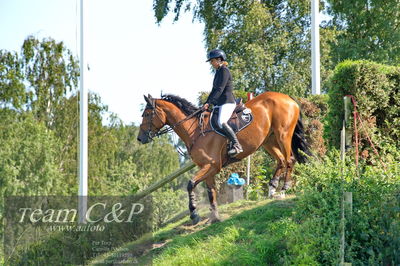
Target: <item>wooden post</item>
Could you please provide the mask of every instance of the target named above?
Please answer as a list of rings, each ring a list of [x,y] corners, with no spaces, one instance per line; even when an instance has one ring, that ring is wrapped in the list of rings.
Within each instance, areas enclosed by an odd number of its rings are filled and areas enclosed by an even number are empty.
[[[341,204],[341,218],[340,223],[341,231],[340,252],[340,265],[344,265],[345,247],[345,222],[344,201],[344,192],[343,192]],[[341,165],[342,182],[344,182],[344,178],[345,158],[345,120],[343,120],[343,127],[342,125],[340,144],[342,167]]]
[[[352,207],[352,192],[345,192],[343,191],[341,206],[341,233],[340,256],[340,265],[345,266],[351,265],[351,263],[344,262],[345,252],[345,233],[346,217],[351,217]],[[341,138],[340,145],[342,165],[341,170],[342,178],[342,182],[345,182],[345,169],[346,165],[345,161],[346,145],[346,139],[348,139],[346,136],[346,124],[348,123],[350,115],[350,111],[349,107],[350,103],[350,98],[346,96],[344,98],[344,111],[345,113],[341,133]]]
[[[352,192],[344,192],[344,204],[345,216],[347,217],[351,217],[352,215],[352,202],[353,204]]]

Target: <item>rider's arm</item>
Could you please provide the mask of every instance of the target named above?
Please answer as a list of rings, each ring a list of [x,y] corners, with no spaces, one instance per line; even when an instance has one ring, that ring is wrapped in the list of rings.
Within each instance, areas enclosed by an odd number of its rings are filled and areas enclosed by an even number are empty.
[[[217,72],[215,76],[213,84],[213,88],[206,102],[206,103],[210,103],[216,105],[219,97],[220,97],[224,90],[226,86],[229,79],[230,74],[228,69],[225,67],[221,67]]]

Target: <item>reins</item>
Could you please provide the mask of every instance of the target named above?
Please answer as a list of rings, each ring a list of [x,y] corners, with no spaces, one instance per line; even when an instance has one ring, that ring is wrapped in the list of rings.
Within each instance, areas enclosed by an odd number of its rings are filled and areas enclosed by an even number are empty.
[[[165,129],[161,130],[154,135],[154,137],[157,137],[167,133],[172,132],[175,128],[183,123],[188,120],[195,116],[199,113],[203,111],[204,110],[200,109],[196,111],[182,120],[178,122],[173,125],[169,126]],[[157,113],[156,115],[158,116]]]
[[[194,138],[190,146],[188,147],[187,148],[187,152],[190,154],[191,149],[199,138],[200,136],[204,136],[208,133],[213,131],[214,130],[209,130],[205,131],[204,114],[205,110],[201,108],[194,112],[183,119],[172,125],[167,126],[166,128],[155,133],[150,129],[148,130],[147,134],[150,139],[152,139],[173,131],[178,126],[201,113],[200,117],[199,118],[199,124],[200,132],[197,137]],[[153,124],[152,123],[152,120],[155,114],[161,121],[161,119],[159,116],[156,111],[156,101],[152,102],[151,108],[153,109],[151,117],[149,119],[149,125]],[[178,152],[182,155],[184,155],[182,151],[178,150]]]

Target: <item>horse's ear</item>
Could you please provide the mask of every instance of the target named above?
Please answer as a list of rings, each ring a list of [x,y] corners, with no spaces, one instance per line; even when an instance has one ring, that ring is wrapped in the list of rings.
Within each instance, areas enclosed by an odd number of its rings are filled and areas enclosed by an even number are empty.
[[[151,101],[148,97],[144,95],[144,98],[147,104],[150,105],[151,105]]]
[[[153,107],[154,107],[153,101],[154,101],[150,94],[149,93],[148,97],[144,95],[144,98],[148,106]]]

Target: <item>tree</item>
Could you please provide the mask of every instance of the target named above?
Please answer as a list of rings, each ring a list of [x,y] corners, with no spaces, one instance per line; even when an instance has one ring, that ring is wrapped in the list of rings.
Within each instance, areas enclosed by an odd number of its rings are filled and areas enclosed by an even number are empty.
[[[49,144],[49,155],[45,158],[50,159],[59,173],[55,177],[60,183],[66,185],[63,189],[58,190],[57,186],[53,186],[52,193],[63,193],[68,194],[70,188],[69,184],[76,183],[77,163],[77,153],[76,140],[78,119],[76,97],[67,97],[68,92],[72,91],[76,86],[79,73],[76,62],[71,53],[62,42],[58,43],[50,38],[41,41],[29,36],[24,42],[20,54],[3,50],[0,51],[0,99],[2,115],[14,113],[14,120],[2,119],[0,126],[4,129],[6,135],[14,131],[7,123],[12,123],[15,127],[19,127],[21,121],[28,122],[25,129],[20,128],[20,142],[25,143],[22,137],[29,133],[30,127],[37,127],[44,130],[43,134],[55,141],[57,145]],[[40,173],[36,176],[34,169],[29,174],[30,161],[36,160],[41,157],[32,153],[26,153],[26,157],[17,157],[16,162],[20,168],[28,167],[25,173],[20,172],[18,179],[32,179],[31,175],[35,175],[34,179],[40,177]],[[38,143],[30,143],[29,147],[36,147]],[[8,189],[17,184],[10,182]],[[42,150],[38,149],[31,152],[38,152]],[[25,186],[23,181],[20,186]]]
[[[29,103],[28,107],[32,110],[38,120],[44,121],[47,127],[54,128],[58,125],[54,124],[56,110],[60,107],[63,100],[67,93],[72,91],[76,88],[79,75],[79,70],[77,62],[70,50],[67,49],[62,42],[57,43],[56,41],[50,38],[39,41],[30,35],[24,42],[22,47],[21,60],[25,77],[29,85]]]
[[[17,53],[7,52],[9,51],[0,50],[0,103],[2,108],[9,108],[17,110],[22,108],[24,103],[26,103],[26,95],[25,86],[23,82],[24,78],[23,79],[24,75],[22,71],[22,65]]]
[[[58,142],[54,135],[48,132],[43,123],[38,123],[33,117],[32,113],[19,114],[14,111],[6,109],[0,109],[0,177],[0,195],[3,200],[3,196],[16,195],[23,195],[28,196],[35,195],[64,194],[62,188],[62,175],[55,160],[57,150]]]
[[[397,66],[400,62],[400,2],[396,0],[359,0],[349,1],[327,0],[327,10],[332,19],[328,26],[338,29],[339,33],[336,41],[332,43],[333,49],[332,57],[335,64],[348,59],[354,60],[361,59],[365,59]]]
[[[174,12],[176,16],[174,20],[178,20],[182,9],[193,11],[194,19],[204,23],[204,33],[207,50],[218,47],[226,51],[229,57],[235,88],[240,90],[262,92],[267,90],[280,91],[291,95],[306,96],[311,90],[311,76],[310,65],[311,61],[310,40],[310,8],[309,1],[304,0],[298,1],[285,1],[281,0],[269,1],[239,0],[221,1],[199,0],[195,2],[187,0],[154,0],[154,9],[157,23],[161,23],[162,19],[170,12]],[[323,39],[322,49],[323,61],[329,54],[329,46],[325,45],[326,41],[331,40],[333,36],[324,32],[325,39]],[[322,79],[325,80],[328,74],[325,68],[322,68]],[[175,3],[175,8],[171,8],[172,3]]]

